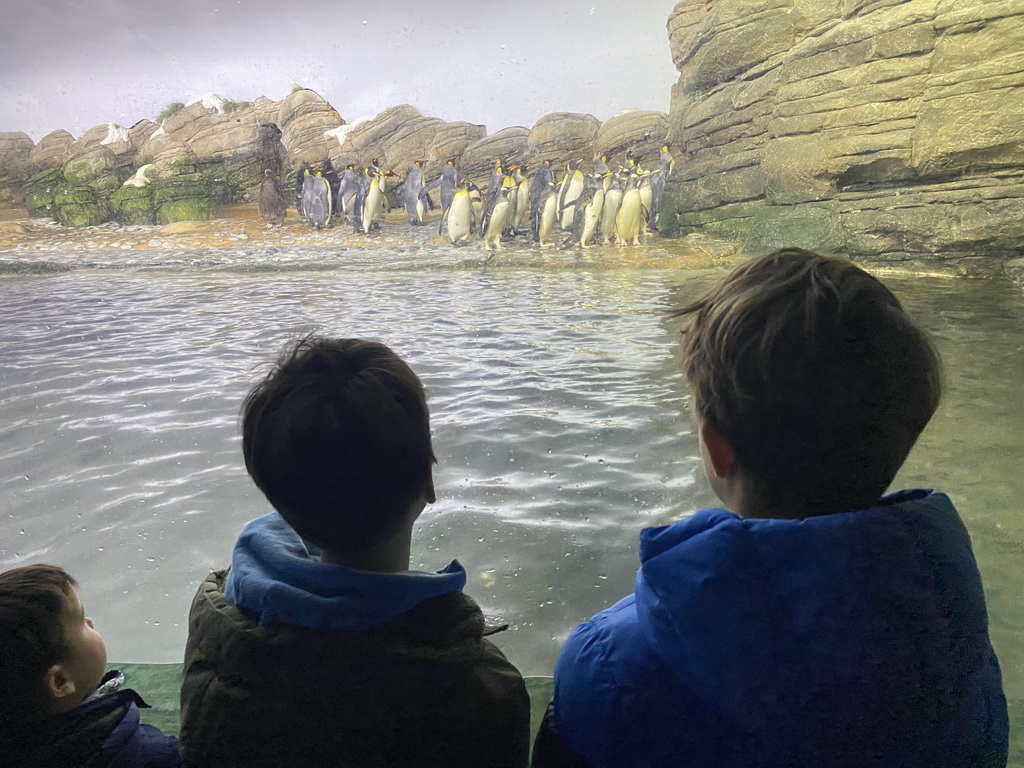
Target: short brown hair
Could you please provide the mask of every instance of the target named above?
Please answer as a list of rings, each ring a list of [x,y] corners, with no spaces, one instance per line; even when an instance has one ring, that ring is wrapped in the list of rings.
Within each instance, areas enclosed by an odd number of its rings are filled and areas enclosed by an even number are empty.
[[[0,574],[0,731],[4,739],[23,737],[24,731],[50,713],[44,693],[44,677],[47,669],[67,658],[70,651],[65,636],[63,617],[77,582],[63,569],[53,565],[35,564],[13,569]]]
[[[287,347],[273,370],[247,395],[242,408],[243,452],[248,473],[272,505],[303,538],[332,552],[355,552],[385,540],[397,531],[407,510],[428,479],[433,459],[426,394],[418,377],[404,361],[384,344],[356,339],[336,339],[308,336]]]
[[[887,488],[937,406],[941,392],[939,356],[922,330],[912,321],[894,295],[880,281],[846,259],[788,247],[743,263],[699,300],[675,313],[689,319],[682,338],[682,368],[692,387],[697,414],[715,425],[732,446],[739,463],[757,484],[760,500],[774,506],[796,502],[821,514],[871,506]]]

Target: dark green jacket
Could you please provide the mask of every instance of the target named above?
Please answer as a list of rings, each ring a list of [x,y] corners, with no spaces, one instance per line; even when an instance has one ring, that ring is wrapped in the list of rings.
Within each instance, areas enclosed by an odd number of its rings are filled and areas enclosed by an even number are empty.
[[[200,586],[191,608],[181,700],[181,742],[186,765],[215,768],[270,766],[414,767],[521,768],[528,762],[529,701],[521,674],[484,636],[484,620],[478,605],[461,591],[431,598],[386,624],[364,632],[314,630],[294,625],[261,626],[245,617],[224,596],[225,571],[211,574]]]

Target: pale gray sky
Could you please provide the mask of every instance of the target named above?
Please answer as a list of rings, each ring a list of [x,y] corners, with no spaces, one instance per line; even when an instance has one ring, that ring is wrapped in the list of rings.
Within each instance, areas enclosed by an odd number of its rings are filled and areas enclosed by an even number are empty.
[[[142,118],[152,118],[170,101],[188,101],[210,92],[235,100],[283,99],[295,83],[318,90],[348,120],[406,101],[427,115],[486,124],[491,132],[510,125],[532,126],[540,116],[553,111],[590,112],[602,120],[626,108],[668,110],[670,87],[677,77],[669,52],[666,23],[676,0],[432,0],[271,2],[256,0],[3,0],[0,28],[0,131],[24,130],[35,140],[60,127],[77,136],[92,126],[112,121],[128,126]]]

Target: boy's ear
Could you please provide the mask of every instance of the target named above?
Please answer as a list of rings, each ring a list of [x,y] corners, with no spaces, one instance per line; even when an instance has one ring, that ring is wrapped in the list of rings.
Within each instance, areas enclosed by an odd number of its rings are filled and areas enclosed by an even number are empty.
[[[44,687],[49,697],[57,706],[66,698],[73,695],[76,691],[74,680],[67,674],[62,665],[56,664],[48,668],[44,677]]]
[[[736,455],[731,445],[718,428],[706,418],[700,421],[699,430],[711,468],[717,478],[725,478],[730,476],[736,468]]]

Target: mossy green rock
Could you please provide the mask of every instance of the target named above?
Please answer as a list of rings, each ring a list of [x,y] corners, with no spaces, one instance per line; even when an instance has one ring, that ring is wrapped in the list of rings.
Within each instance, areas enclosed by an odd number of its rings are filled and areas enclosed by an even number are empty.
[[[157,179],[151,186],[153,190],[153,203],[156,210],[158,223],[164,224],[181,221],[210,220],[213,215],[213,197],[210,185],[205,176],[198,173],[191,173]]]
[[[81,185],[73,186],[67,185],[57,189],[54,199],[54,205],[57,211],[57,220],[64,225],[76,227],[98,225],[108,220],[110,211],[105,199],[90,187]]]
[[[157,212],[158,223],[165,224],[180,221],[195,221],[212,219],[213,213],[213,203],[211,198],[204,199],[189,199],[170,202],[160,205]]]
[[[154,224],[158,221],[153,201],[152,191],[150,187],[140,187],[128,186],[119,188],[111,198],[111,205],[115,219],[126,224]]]
[[[35,175],[27,181],[24,188],[25,206],[30,216],[36,218],[55,218],[56,214],[55,201],[56,194],[65,181],[62,172],[58,169],[49,169]]]
[[[822,206],[765,206],[754,215],[743,248],[747,253],[762,253],[785,247],[798,247],[821,252],[838,252],[843,250],[846,240],[839,214]]]
[[[68,182],[74,184],[90,182],[95,179],[108,176],[113,173],[118,164],[118,160],[113,152],[105,146],[97,146],[68,160],[64,167],[64,175]]]

